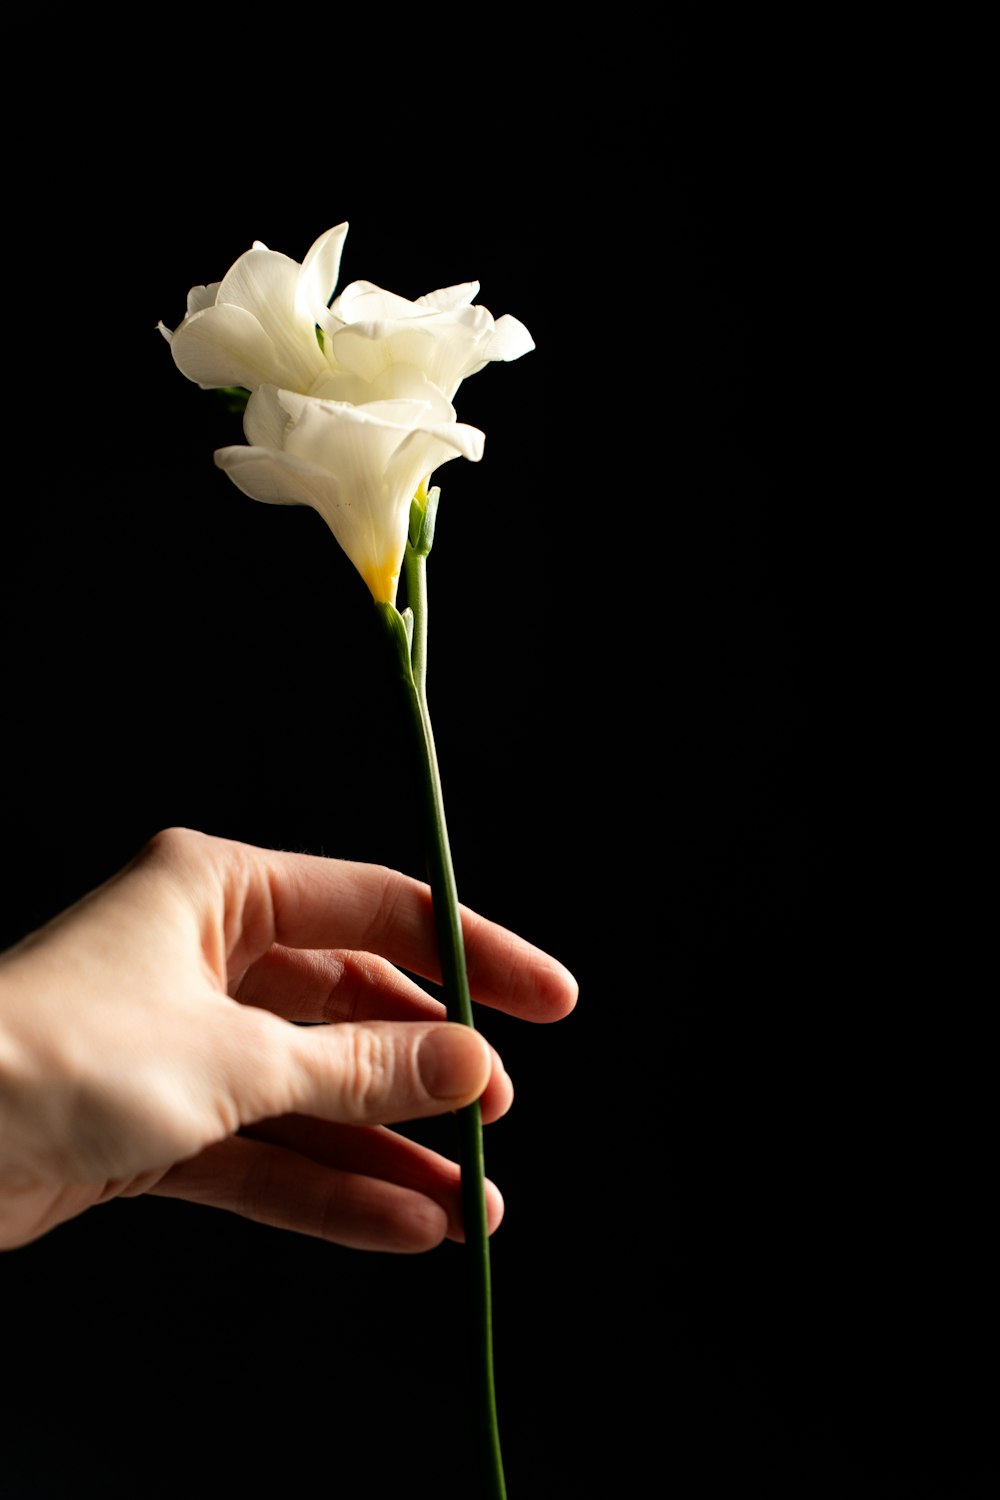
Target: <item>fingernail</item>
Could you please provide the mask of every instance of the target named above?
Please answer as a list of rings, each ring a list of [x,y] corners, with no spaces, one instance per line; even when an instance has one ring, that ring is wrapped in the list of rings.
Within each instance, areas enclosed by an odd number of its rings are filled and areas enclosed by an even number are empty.
[[[485,1042],[471,1027],[458,1024],[444,1024],[427,1033],[421,1041],[418,1053],[418,1066],[422,1082],[431,1096],[441,1100],[456,1099],[475,1091],[478,1082],[484,1087],[489,1075],[489,1057]]]

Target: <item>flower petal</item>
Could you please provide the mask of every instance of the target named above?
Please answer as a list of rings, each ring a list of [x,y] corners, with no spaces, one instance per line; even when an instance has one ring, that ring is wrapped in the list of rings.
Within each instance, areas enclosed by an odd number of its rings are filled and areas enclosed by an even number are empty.
[[[479,293],[480,285],[478,280],[437,290],[417,298],[415,305],[439,311],[449,311],[471,304]]]
[[[428,400],[401,399],[373,401],[361,406],[304,396],[300,393],[262,385],[250,398],[243,425],[251,446],[220,449],[215,459],[245,494],[268,503],[307,504],[318,510],[378,601],[394,602],[408,531],[410,503],[415,492],[437,466],[459,456],[480,459],[485,437],[478,429],[454,421],[454,410],[437,389],[427,385]]]
[[[252,313],[241,307],[229,305],[210,307],[187,318],[174,331],[170,341],[173,358],[183,375],[207,389],[228,386],[241,386],[252,391],[265,380],[272,380],[280,361],[272,339]]]
[[[416,366],[424,371],[431,381],[444,387],[446,382],[438,378],[446,351],[440,347],[441,341],[432,325],[418,322],[352,322],[336,332],[330,341],[331,356],[335,363],[369,382],[376,380],[391,365],[396,363]]]
[[[215,304],[221,282],[217,282],[193,287],[188,292],[186,314],[191,315]]]
[[[349,226],[346,221],[322,234],[309,249],[302,264],[296,295],[297,310],[302,315],[311,317],[314,322],[319,322],[328,309],[338,281],[343,248]]]
[[[217,450],[214,456],[217,466],[226,472],[236,485],[249,497],[264,503],[288,505],[306,505],[321,511],[326,501],[326,492],[335,482],[330,475],[320,468],[282,452],[252,446],[236,445]]]
[[[401,363],[388,365],[370,381],[357,374],[344,369],[332,369],[315,380],[307,394],[318,398],[361,405],[380,400],[393,399],[427,400],[432,402],[436,411],[440,402],[453,417],[454,410],[443,394],[418,367]],[[446,419],[446,414],[441,412],[441,420]]]
[[[262,385],[251,397],[244,412],[243,427],[245,435],[251,446],[275,450],[283,449],[285,436],[292,419],[278,389],[269,385]]]
[[[356,281],[348,285],[332,305],[330,311],[343,323],[412,317],[415,304],[402,297],[387,291],[370,282]]]
[[[314,311],[298,307],[299,265],[284,254],[263,249],[253,249],[240,257],[220,283],[215,311],[226,305],[234,305],[250,312],[273,342],[277,364],[268,377],[268,383],[304,390],[327,365],[315,334]]]
[[[492,361],[511,361],[535,349],[536,345],[526,326],[513,316],[506,313],[495,321],[493,332],[488,344],[487,360]]]

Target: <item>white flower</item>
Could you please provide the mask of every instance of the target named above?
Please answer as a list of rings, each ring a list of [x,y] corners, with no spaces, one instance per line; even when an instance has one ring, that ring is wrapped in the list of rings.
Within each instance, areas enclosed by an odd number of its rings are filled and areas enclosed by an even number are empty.
[[[526,327],[510,314],[495,320],[486,308],[471,303],[480,290],[478,281],[439,290],[410,302],[362,280],[350,284],[333,302],[324,332],[324,345],[333,367],[373,381],[389,366],[403,364],[418,368],[452,400],[462,380],[494,360],[514,360],[536,347]]]
[[[158,324],[182,373],[205,388],[234,386],[253,391],[266,384],[303,394],[326,396],[341,376],[357,377],[352,402],[382,398],[365,387],[379,381],[393,365],[406,365],[420,371],[452,401],[461,381],[493,361],[512,361],[535,347],[526,327],[510,314],[495,320],[487,308],[472,304],[480,283],[471,282],[429,293],[412,302],[362,280],[350,284],[333,300],[348,223],[341,223],[316,240],[301,265],[258,242],[238,260],[220,283],[191,288],[185,320],[173,332]]]
[[[478,462],[483,452],[484,434],[474,427],[456,422],[454,408],[433,385],[422,381],[422,398],[376,399],[362,405],[314,397],[264,384],[250,397],[243,421],[248,445],[223,448],[215,453],[216,462],[247,496],[268,503],[309,505],[319,512],[369,588],[376,603],[394,604],[407,540],[411,499],[436,467],[460,455]]]
[[[330,370],[315,330],[323,327],[337,281],[347,224],[342,222],[316,240],[301,265],[259,241],[237,260],[221,282],[194,287],[189,291],[186,317],[173,333],[161,322],[158,327],[170,344],[172,355],[181,372],[204,388],[238,386],[254,392],[262,383],[307,392],[316,378]]]

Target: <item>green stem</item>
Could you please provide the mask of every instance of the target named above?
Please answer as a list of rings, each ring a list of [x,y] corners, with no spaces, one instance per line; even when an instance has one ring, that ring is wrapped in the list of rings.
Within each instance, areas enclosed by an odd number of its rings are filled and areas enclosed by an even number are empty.
[[[419,770],[418,785],[448,1019],[474,1026],[456,884],[447,831],[440,775],[426,695],[426,650],[427,628],[426,561],[427,549],[406,548],[406,575],[409,607],[413,616],[412,645],[402,616],[388,603],[376,606],[390,639],[398,680],[402,689]],[[483,1500],[507,1500],[497,1419],[493,1359],[491,1286],[481,1111],[478,1100],[457,1112],[459,1154],[466,1253],[468,1265],[478,1447],[483,1471]]]

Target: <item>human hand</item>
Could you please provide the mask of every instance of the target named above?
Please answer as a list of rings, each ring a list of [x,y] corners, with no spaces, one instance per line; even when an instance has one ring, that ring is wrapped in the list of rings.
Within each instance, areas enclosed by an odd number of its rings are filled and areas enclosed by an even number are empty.
[[[262,1222],[362,1249],[416,1252],[462,1236],[459,1165],[385,1126],[457,1110],[479,1098],[484,1124],[501,1117],[512,1104],[513,1089],[499,1056],[476,1030],[444,1021],[445,1008],[400,970],[440,981],[430,888],[383,866],[266,850],[188,830],[170,829],[155,836],[121,872],[0,956],[0,1249],[26,1244],[87,1209],[112,1198],[150,1193],[214,1205]],[[463,908],[462,923],[472,999],[532,1022],[552,1022],[570,1013],[577,999],[576,981],[560,963],[512,933]],[[486,1183],[490,1232],[500,1223],[504,1204],[494,1184]]]

